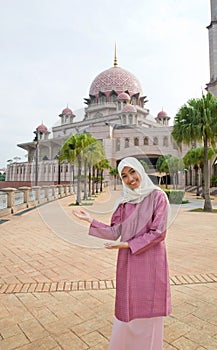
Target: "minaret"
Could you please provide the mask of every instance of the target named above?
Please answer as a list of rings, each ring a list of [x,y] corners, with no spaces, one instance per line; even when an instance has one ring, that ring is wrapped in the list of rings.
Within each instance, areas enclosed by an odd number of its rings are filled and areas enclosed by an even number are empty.
[[[217,0],[212,0],[210,1],[211,5],[211,22],[209,26],[207,27],[209,32],[209,52],[210,72],[210,81],[207,85],[207,90],[214,94],[213,95],[217,97]]]

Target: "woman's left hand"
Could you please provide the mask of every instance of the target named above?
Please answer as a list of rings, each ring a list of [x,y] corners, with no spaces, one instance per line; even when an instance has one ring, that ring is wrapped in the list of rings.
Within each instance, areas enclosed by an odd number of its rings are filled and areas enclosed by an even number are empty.
[[[129,248],[129,246],[127,242],[121,242],[117,243],[105,243],[104,245],[106,249],[118,249]]]

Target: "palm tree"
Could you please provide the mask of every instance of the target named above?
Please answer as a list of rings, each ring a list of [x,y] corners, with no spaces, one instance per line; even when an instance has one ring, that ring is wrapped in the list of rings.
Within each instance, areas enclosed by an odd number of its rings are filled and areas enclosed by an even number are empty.
[[[76,135],[73,135],[66,140],[61,148],[59,157],[60,161],[62,160],[66,160],[71,163],[72,162],[76,162],[77,164],[77,192],[76,205],[80,205],[81,203],[81,179],[82,163],[84,160],[84,156],[85,152],[90,144],[96,142],[96,138],[95,140],[90,134],[80,134]]]
[[[172,135],[175,140],[180,147],[182,143],[189,145],[195,142],[203,143],[204,149],[204,198],[205,196],[204,205],[204,211],[212,211],[212,206],[210,198],[210,180],[208,158],[208,149],[209,145],[215,146],[217,135],[217,100],[209,91],[206,95],[202,94],[202,98],[188,100],[188,102],[180,108],[176,116],[175,117],[173,130]]]
[[[118,168],[116,167],[114,167],[110,169],[110,175],[114,176],[114,190],[116,190],[117,179],[118,173]]]
[[[92,179],[92,195],[96,194],[95,193],[95,180],[96,182],[95,174],[95,170],[98,163],[104,159],[105,159],[105,155],[102,143],[101,141],[94,139],[94,142],[90,143],[89,145],[85,150],[85,159],[87,160],[87,164],[89,171],[89,176],[88,174],[89,179],[88,194],[89,197],[91,197],[91,177]],[[91,174],[91,167],[92,169],[92,177]]]
[[[168,188],[168,175],[170,174],[168,165],[166,161],[168,159],[172,157],[172,155],[168,154],[163,156],[160,156],[158,159],[156,163],[156,168],[158,172],[162,173],[166,173],[166,188]]]
[[[164,160],[161,167],[167,174],[171,174],[172,175],[173,183],[173,188],[175,188],[176,189],[178,181],[178,172],[180,171],[184,171],[184,165],[183,160],[177,157],[173,157],[171,156]]]
[[[103,175],[104,169],[111,169],[111,167],[108,160],[106,159],[102,159],[97,165],[98,169],[99,167],[100,175],[100,192],[102,192],[103,188],[102,183],[103,185]]]
[[[191,167],[192,165],[195,171],[195,184],[197,188],[196,195],[198,196],[200,195],[199,188],[199,168],[201,169],[202,177],[202,188],[203,188],[202,192],[202,196],[204,196],[204,176],[203,172],[204,166],[204,147],[197,147],[199,148],[194,148],[188,151],[183,158],[184,163],[187,168]],[[210,147],[208,147],[208,160],[211,160],[216,152]]]
[[[200,195],[199,188],[199,165],[200,161],[198,152],[198,148],[193,148],[187,152],[183,158],[184,163],[187,169],[192,166],[194,166],[193,167],[195,171],[195,179],[196,191],[196,195],[198,196]]]

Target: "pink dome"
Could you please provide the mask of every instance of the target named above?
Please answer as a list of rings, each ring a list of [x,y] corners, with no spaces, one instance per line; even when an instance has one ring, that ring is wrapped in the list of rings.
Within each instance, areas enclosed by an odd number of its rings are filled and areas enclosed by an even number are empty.
[[[124,106],[122,111],[126,113],[130,112],[131,113],[136,113],[137,111],[134,105],[128,104]]]
[[[46,126],[42,123],[42,124],[37,127],[37,131],[41,132],[42,133],[46,133],[48,130]]]
[[[136,77],[131,73],[124,69],[119,67],[112,67],[102,72],[95,78],[90,87],[89,95],[97,95],[100,91],[106,93],[106,92],[110,92],[113,90],[117,92],[118,93],[120,93],[127,90],[129,91],[130,95],[138,93],[142,94],[142,89],[140,83]]]
[[[64,109],[63,108],[62,115],[70,114],[73,114],[71,108],[70,110],[68,107]]]
[[[168,116],[166,112],[162,110],[162,111],[158,113],[157,118],[161,119],[164,118],[168,118]]]
[[[121,100],[119,101],[124,100],[130,101],[130,97],[129,94],[128,94],[124,92],[120,93],[118,96],[118,100]]]

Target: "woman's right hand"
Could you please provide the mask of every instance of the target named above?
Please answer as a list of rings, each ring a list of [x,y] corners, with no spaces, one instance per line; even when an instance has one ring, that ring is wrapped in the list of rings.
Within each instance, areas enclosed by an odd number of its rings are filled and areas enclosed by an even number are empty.
[[[90,215],[86,212],[82,210],[76,211],[77,210],[72,210],[72,214],[79,218],[79,219],[89,222],[91,224],[93,220]]]

